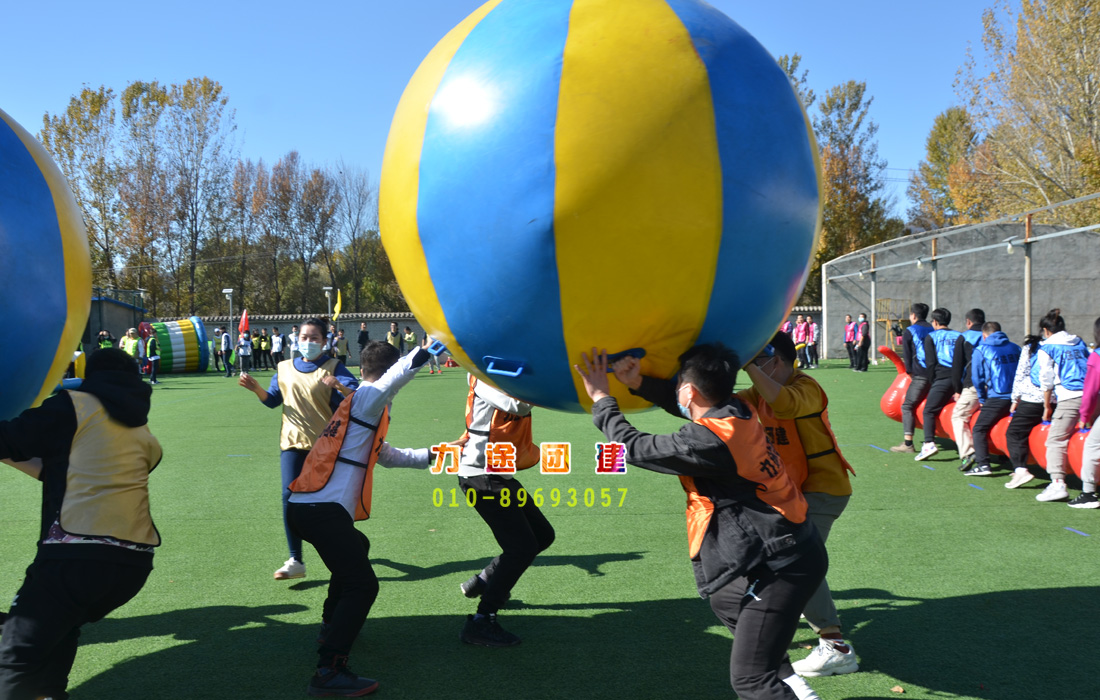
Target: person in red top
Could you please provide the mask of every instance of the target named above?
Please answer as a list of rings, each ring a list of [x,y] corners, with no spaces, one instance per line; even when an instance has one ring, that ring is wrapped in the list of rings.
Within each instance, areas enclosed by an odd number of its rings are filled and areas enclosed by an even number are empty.
[[[753,407],[732,394],[735,376],[741,365],[737,355],[719,344],[694,346],[680,357],[681,372],[675,381],[643,376],[636,394],[689,421],[673,435],[648,435],[631,426],[610,394],[606,350],[582,356],[583,366],[576,367],[593,402],[593,421],[609,441],[624,444],[630,465],[678,477],[687,496],[689,551],[700,596],[709,598],[713,612],[735,634],[730,657],[731,685],[742,700],[797,699],[791,684],[801,684],[803,691],[813,692],[795,674],[786,653],[806,603],[824,578],[828,563],[824,547],[807,513],[807,503],[768,440]]]

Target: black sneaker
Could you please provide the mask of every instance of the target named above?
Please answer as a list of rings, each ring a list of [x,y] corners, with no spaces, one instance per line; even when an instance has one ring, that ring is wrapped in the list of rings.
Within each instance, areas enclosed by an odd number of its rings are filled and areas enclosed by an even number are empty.
[[[478,574],[459,585],[464,596],[468,598],[476,598],[481,596],[484,591],[487,584]]]
[[[963,458],[961,463],[958,467],[959,471],[966,472],[975,466],[976,461],[973,455],[969,455]]]
[[[346,657],[339,657],[333,666],[318,668],[308,684],[307,695],[315,697],[359,697],[367,695],[375,691],[379,686],[379,681],[359,676],[349,669],[346,664]]]
[[[318,645],[323,645],[332,627],[332,624],[322,621],[318,632],[318,636],[316,640]]]
[[[991,466],[982,464],[984,465],[976,465],[965,472],[965,475],[970,476],[992,476],[993,472]]]
[[[521,643],[521,638],[503,629],[499,624],[495,613],[485,617],[479,618],[469,614],[460,634],[460,640],[464,643],[492,647],[508,647],[517,645]]]
[[[1095,509],[1100,508],[1100,500],[1096,492],[1082,492],[1079,496],[1070,501],[1068,505],[1073,508],[1090,509]]]

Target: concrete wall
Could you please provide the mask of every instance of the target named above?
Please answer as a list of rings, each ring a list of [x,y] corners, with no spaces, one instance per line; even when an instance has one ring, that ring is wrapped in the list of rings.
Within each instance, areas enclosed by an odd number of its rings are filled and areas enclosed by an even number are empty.
[[[936,265],[937,292],[935,305],[932,298],[932,264],[926,261],[920,269],[915,263],[918,257],[931,258],[931,241],[876,252],[876,268],[901,263],[905,264],[876,272],[876,299],[895,299],[899,310],[916,301],[951,310],[953,328],[962,329],[965,312],[975,307],[984,309],[988,321],[998,321],[1010,338],[1019,342],[1028,331],[1024,323],[1024,250],[1018,247],[1008,256],[1002,241],[1011,236],[1024,237],[1024,224],[1004,224],[939,238],[937,256],[982,246],[1000,244],[998,248],[939,260]],[[1060,307],[1069,332],[1078,334],[1091,344],[1093,323],[1100,314],[1100,233],[1090,231],[1032,243],[1032,332],[1037,332],[1039,319],[1052,308]],[[846,358],[843,342],[843,315],[865,313],[874,320],[870,297],[871,274],[865,273],[863,279],[853,276],[828,282],[825,305],[828,358]],[[870,269],[870,255],[858,254],[827,264],[827,278]],[[1032,237],[1059,231],[1061,227],[1033,226]],[[886,344],[884,323],[878,323],[876,345]],[[907,325],[907,311],[899,313]]]

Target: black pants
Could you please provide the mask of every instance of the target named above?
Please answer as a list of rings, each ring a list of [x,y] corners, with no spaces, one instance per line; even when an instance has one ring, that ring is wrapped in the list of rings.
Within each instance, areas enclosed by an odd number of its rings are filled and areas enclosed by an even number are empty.
[[[953,398],[955,391],[951,378],[932,380],[927,396],[923,416],[924,442],[935,442],[936,420],[943,409]]]
[[[213,351],[213,357],[214,367],[215,371],[222,371],[221,364],[221,351]]]
[[[800,559],[774,573],[765,566],[760,566],[722,588],[709,598],[712,610],[734,635],[730,658],[730,675],[732,687],[741,700],[793,700],[797,696],[782,680],[794,673],[787,652],[798,626],[800,616],[807,602],[824,579],[828,566],[826,551],[818,536],[814,536],[812,545]]]
[[[277,365],[283,361],[284,359],[282,351],[272,352],[271,357],[273,369],[277,368]]]
[[[807,345],[807,352],[809,364],[815,366],[817,365],[819,360],[817,344],[813,343]]]
[[[915,430],[915,412],[921,401],[927,396],[929,388],[929,381],[927,377],[921,376],[913,376],[906,392],[902,406],[902,414],[903,432],[905,436],[912,437]]]
[[[1028,463],[1029,449],[1029,437],[1033,428],[1042,422],[1044,407],[1042,403],[1020,401],[1006,431],[1006,441],[1013,468],[1026,468]]]
[[[319,666],[330,666],[335,656],[348,654],[366,619],[379,592],[379,584],[369,558],[370,543],[367,537],[356,528],[352,516],[338,503],[289,503],[287,512],[290,528],[294,533],[312,544],[331,574],[329,582],[328,593],[323,605],[322,620],[330,626],[319,646]]]
[[[853,341],[846,341],[845,345],[848,356],[851,370],[856,367],[856,361],[857,355]]]
[[[868,358],[870,343],[868,342],[859,344],[857,353],[856,368],[859,371],[867,371],[869,366],[869,358]]]
[[[0,698],[7,700],[30,700],[45,697],[61,700],[68,697],[66,690],[69,675],[75,658],[81,625],[98,621],[133,598],[142,588],[151,570],[151,558],[148,565],[131,565],[87,559],[36,559],[29,567],[0,635]],[[47,545],[59,547],[98,546],[94,545]]]
[[[160,359],[154,360],[149,360],[150,370],[150,382],[152,383],[157,381],[157,373],[159,369]]]
[[[989,433],[996,423],[1009,414],[1011,403],[1010,399],[996,398],[988,398],[982,405],[978,418],[972,430],[975,453],[974,452],[975,463],[979,465],[988,465],[990,461],[989,448]]]
[[[802,348],[798,350],[798,358],[801,366],[804,367],[808,366],[810,364],[808,350],[809,345],[803,344]]]
[[[523,506],[518,506],[516,494],[524,486],[516,479],[507,479],[494,474],[472,477],[458,477],[463,493],[472,488],[478,494],[474,508],[490,528],[502,551],[485,569],[487,583],[477,610],[481,614],[495,614],[507,599],[512,589],[537,555],[553,543],[555,536],[554,529],[529,496]],[[509,505],[505,507],[500,504],[501,489],[509,489]]]
[[[232,350],[228,350],[223,352],[223,362],[225,369],[225,376],[227,377],[231,376],[233,370],[233,366],[231,361],[232,355]]]

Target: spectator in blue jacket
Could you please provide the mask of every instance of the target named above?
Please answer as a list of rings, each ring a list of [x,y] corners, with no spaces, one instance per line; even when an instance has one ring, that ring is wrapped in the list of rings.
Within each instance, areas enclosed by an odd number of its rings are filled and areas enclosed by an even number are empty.
[[[982,327],[982,341],[974,346],[971,358],[971,378],[982,408],[972,431],[974,450],[974,466],[965,472],[969,476],[992,476],[988,444],[990,431],[997,422],[1009,415],[1014,380],[1021,353],[1021,347],[1010,341],[997,322],[986,322]]]

